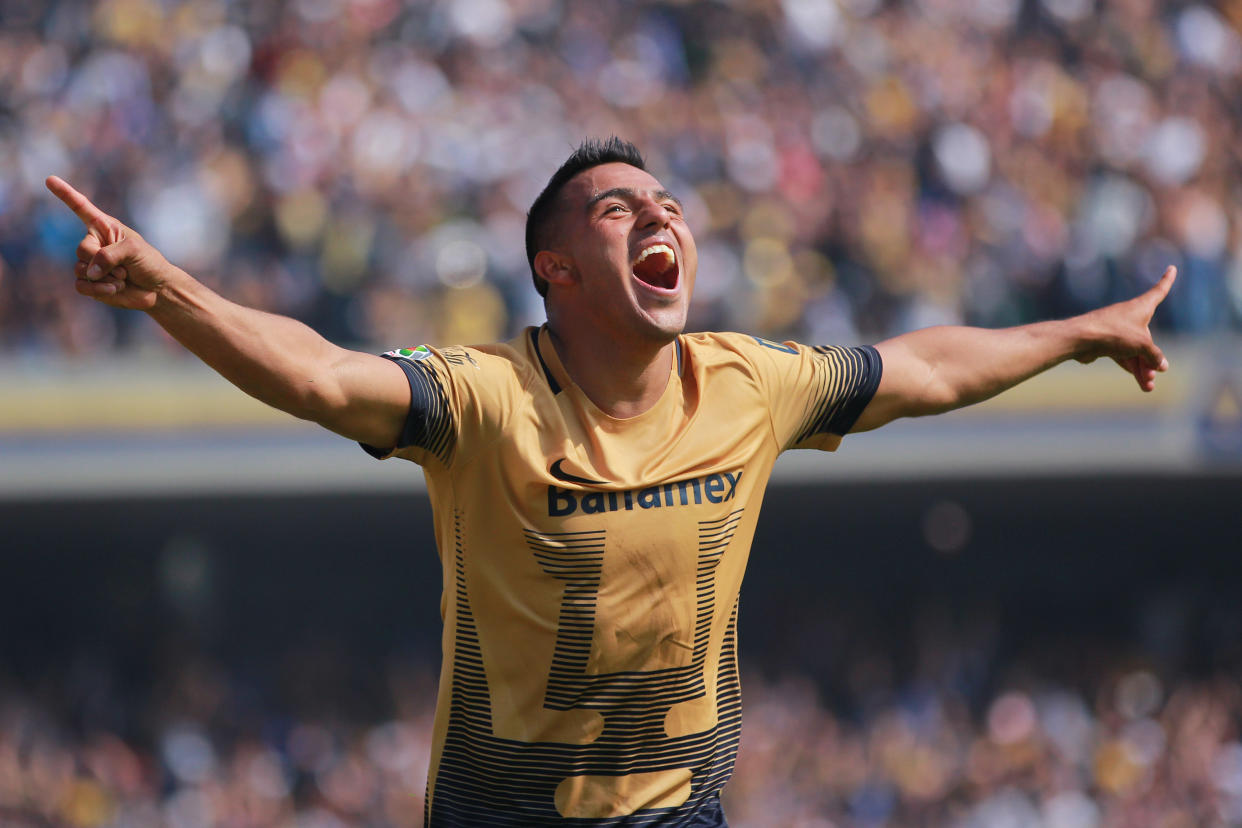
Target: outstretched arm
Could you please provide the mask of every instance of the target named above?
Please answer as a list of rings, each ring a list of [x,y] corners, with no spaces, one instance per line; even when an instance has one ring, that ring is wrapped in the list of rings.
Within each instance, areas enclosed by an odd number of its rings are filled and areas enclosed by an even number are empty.
[[[78,215],[88,231],[77,249],[76,288],[79,293],[115,307],[145,311],[174,338],[240,389],[261,401],[299,417],[313,421],[351,439],[377,446],[394,446],[410,406],[410,389],[401,368],[385,359],[336,347],[307,326],[294,320],[237,305],[216,294],[182,270],[174,266],[137,233],[101,210],[61,178],[49,176],[46,187]]]
[[[1176,277],[1176,269],[1170,266],[1156,285],[1135,298],[1068,319],[997,330],[947,326],[924,329],[890,339],[875,346],[883,358],[883,374],[875,396],[860,417],[852,431],[872,430],[896,418],[937,414],[983,401],[1070,358],[1084,363],[1109,356],[1134,377],[1143,391],[1153,390],[1156,373],[1167,370],[1168,362],[1155,344],[1148,327],[1153,314],[1168,293]]]

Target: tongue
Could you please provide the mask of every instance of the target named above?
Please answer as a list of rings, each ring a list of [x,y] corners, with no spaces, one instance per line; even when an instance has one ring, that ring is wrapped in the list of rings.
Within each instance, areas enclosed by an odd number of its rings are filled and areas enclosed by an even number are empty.
[[[634,266],[634,272],[638,279],[650,285],[667,289],[675,288],[676,280],[676,265],[674,257],[664,254],[652,254]]]

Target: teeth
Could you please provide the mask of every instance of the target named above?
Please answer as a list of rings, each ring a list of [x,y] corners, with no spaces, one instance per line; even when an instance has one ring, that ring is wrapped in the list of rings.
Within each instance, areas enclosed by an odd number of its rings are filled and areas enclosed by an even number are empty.
[[[661,255],[665,257],[670,265],[675,259],[675,255],[673,250],[668,244],[660,243],[651,246],[643,250],[639,255],[634,264],[636,266],[646,260],[649,256],[656,255]]]

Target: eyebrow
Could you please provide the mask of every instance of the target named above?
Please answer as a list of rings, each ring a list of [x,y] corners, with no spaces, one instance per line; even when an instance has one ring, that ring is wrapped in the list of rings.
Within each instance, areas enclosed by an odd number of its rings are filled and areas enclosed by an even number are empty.
[[[631,200],[638,197],[638,192],[632,188],[624,187],[615,187],[596,194],[589,199],[586,206],[588,211],[598,203],[611,198],[617,198]],[[670,200],[677,204],[680,210],[685,208],[679,198],[666,189],[658,189],[651,194],[658,200]]]

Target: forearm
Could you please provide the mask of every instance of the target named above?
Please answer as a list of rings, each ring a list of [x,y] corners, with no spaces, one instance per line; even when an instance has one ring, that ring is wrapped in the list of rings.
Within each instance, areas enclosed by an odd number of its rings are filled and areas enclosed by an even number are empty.
[[[1083,357],[1090,347],[1089,321],[1083,316],[1067,320],[1045,322],[999,330],[949,326],[928,328],[903,335],[877,345],[886,367],[913,372],[907,383],[919,392],[907,395],[908,409],[900,412],[900,417],[940,413],[984,401],[1064,361]]]
[[[860,432],[881,426],[895,418],[937,414],[986,400],[1070,358],[1086,363],[1100,357],[1110,357],[1135,378],[1142,391],[1153,391],[1156,374],[1169,369],[1167,360],[1152,339],[1149,327],[1153,314],[1168,293],[1176,277],[1176,268],[1169,267],[1155,285],[1131,300],[1110,305],[1070,319],[997,330],[960,327],[936,327],[913,332],[877,344],[884,368],[877,391],[853,428]]]
[[[214,292],[178,268],[172,266],[149,315],[175,339],[221,375],[249,395],[265,403],[299,417],[321,422],[334,396],[339,396],[333,381],[332,366],[341,350],[304,324],[296,320],[237,305]]]

